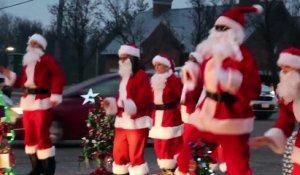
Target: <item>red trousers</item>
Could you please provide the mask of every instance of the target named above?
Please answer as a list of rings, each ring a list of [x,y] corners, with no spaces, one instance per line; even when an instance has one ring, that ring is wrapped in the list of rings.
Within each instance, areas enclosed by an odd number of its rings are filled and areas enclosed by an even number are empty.
[[[249,164],[250,154],[248,142],[249,134],[239,135],[225,135],[213,134],[209,132],[198,131],[200,130],[189,124],[185,124],[184,133],[183,137],[184,143],[182,150],[177,159],[178,169],[180,173],[184,174],[188,173],[189,162],[192,158],[191,150],[188,144],[190,141],[195,142],[197,139],[202,138],[210,142],[213,142],[222,146],[223,150],[223,157],[227,165],[227,175],[251,175],[252,173]]]
[[[160,168],[161,169],[173,169],[176,167],[176,163],[175,156],[178,155],[180,150],[181,150],[182,144],[182,138],[181,136],[179,137],[168,139],[153,139],[154,143],[154,148],[157,158],[158,165]]]
[[[23,111],[23,124],[25,131],[25,152],[28,154],[33,154],[37,152],[39,159],[46,159],[46,158],[54,156],[55,152],[54,153],[54,148],[50,138],[50,134],[49,130],[52,122],[52,119],[51,110],[36,110],[34,111]]]
[[[144,159],[144,152],[147,142],[149,130],[148,128],[142,129],[126,129],[116,128],[115,131],[115,136],[113,150],[113,159],[114,157],[113,172],[115,174],[127,174],[128,172],[132,175],[140,175],[147,174],[149,170],[147,164]]]

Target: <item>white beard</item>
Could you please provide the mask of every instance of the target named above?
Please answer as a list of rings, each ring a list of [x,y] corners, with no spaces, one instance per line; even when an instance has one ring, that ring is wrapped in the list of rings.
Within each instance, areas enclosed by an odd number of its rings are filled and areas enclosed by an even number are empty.
[[[299,73],[295,71],[291,71],[286,74],[283,74],[281,70],[280,75],[280,82],[277,87],[277,89],[276,91],[279,97],[283,98],[285,104],[287,104],[298,98],[299,98],[300,78],[300,77]]]
[[[132,64],[130,60],[131,59],[127,59],[127,60],[123,62],[121,61],[119,61],[119,71],[118,71],[120,76],[123,78],[128,78],[133,74],[132,69]]]
[[[159,91],[164,89],[166,85],[167,80],[173,73],[172,69],[171,71],[170,69],[168,72],[160,74],[156,73],[151,77],[151,86],[155,94],[155,91]]]
[[[33,48],[30,46],[28,46],[26,50],[27,50],[27,53],[24,55],[23,60],[23,65],[32,65],[36,63],[38,61],[40,61],[40,57],[44,54],[43,50],[39,48]]]
[[[204,56],[204,58],[212,58],[216,61],[221,63],[224,59],[230,57],[237,60],[237,61],[241,61],[242,59],[242,54],[240,50],[240,45],[237,39],[236,40],[237,37],[233,30],[231,29],[228,30],[223,32],[219,32],[212,28],[208,37],[208,38],[198,45],[196,50]]]

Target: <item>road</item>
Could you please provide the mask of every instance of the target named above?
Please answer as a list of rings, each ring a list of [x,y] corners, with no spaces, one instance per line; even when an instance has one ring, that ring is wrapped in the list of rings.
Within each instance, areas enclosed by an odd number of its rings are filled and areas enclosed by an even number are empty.
[[[92,162],[91,165],[88,169],[84,163],[78,163],[78,156],[81,152],[81,149],[77,141],[77,144],[57,145],[57,168],[56,175],[87,175],[96,167]],[[253,171],[253,175],[281,175],[281,156],[274,154],[271,150],[267,148],[256,150],[251,150],[251,161],[250,163]],[[16,159],[16,164],[14,167],[15,172],[19,175],[25,175],[30,169],[30,165],[28,159],[24,153],[23,148],[20,143],[13,145]],[[263,121],[255,121],[254,131],[252,135],[255,136],[262,134],[269,128],[271,127],[277,117],[277,114],[274,114],[271,119]],[[151,173],[158,172],[159,168],[157,167],[154,153],[152,147],[148,147],[146,150],[145,157],[149,165]],[[217,175],[221,175],[219,172]]]

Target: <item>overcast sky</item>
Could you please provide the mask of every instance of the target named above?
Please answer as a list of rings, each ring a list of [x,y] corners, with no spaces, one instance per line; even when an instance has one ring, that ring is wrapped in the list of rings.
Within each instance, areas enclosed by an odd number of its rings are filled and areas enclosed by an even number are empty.
[[[48,6],[53,4],[58,3],[59,0],[32,0],[34,1],[27,2],[27,3],[12,7],[5,9],[4,11],[13,15],[29,19],[29,20],[33,20],[42,22],[42,24],[47,25],[50,23],[50,14],[48,10]],[[11,5],[27,1],[28,0],[1,0],[0,3],[0,8]],[[183,8],[187,7],[187,0],[173,0],[172,8]],[[152,0],[148,0],[150,4],[151,8],[152,6]]]

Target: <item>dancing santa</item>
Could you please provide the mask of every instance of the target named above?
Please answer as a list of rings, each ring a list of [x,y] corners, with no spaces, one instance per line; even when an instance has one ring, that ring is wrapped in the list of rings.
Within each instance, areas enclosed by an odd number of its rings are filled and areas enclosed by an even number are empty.
[[[244,14],[252,12],[261,12],[262,8],[258,5],[247,7],[234,7],[230,9],[217,19],[214,26],[211,30],[209,37],[197,46],[197,52],[203,56],[203,62],[201,65],[201,76],[205,93],[204,97],[200,102],[195,111],[188,119],[187,123],[194,125],[185,131],[191,134],[197,133],[197,136],[210,142],[214,142],[222,146],[228,175],[252,175],[249,163],[249,151],[248,140],[253,127],[254,117],[250,105],[250,101],[255,99],[259,96],[261,85],[257,67],[253,55],[242,45],[244,38]],[[184,168],[190,158],[182,158],[178,157],[178,169],[177,174],[186,174],[188,171]]]
[[[149,128],[151,128],[151,106],[152,102],[151,97],[151,89],[149,77],[144,71],[140,61],[140,51],[135,44],[129,44],[125,45],[122,45],[119,50],[119,72],[121,79],[119,86],[119,96],[117,99],[113,98],[106,98],[103,104],[107,114],[117,114],[115,121],[115,136],[113,148],[113,156],[114,160],[113,165],[113,173],[117,175],[124,175],[128,174],[133,175],[146,175],[149,171],[148,165],[144,159],[144,152],[147,142],[149,132]]]
[[[276,122],[274,126],[265,133],[264,136],[254,137],[250,142],[252,147],[259,147],[267,145],[275,152],[279,154],[284,153],[287,139],[292,133],[295,127],[295,124],[300,122],[300,48],[289,48],[282,51],[277,62],[281,69],[280,74],[280,81],[276,91],[278,95],[279,99],[279,117]],[[291,175],[300,175],[300,133],[298,128],[298,135],[297,133],[295,144],[292,153],[291,158],[294,163],[294,168]]]
[[[149,137],[153,138],[154,144],[154,148],[157,158],[158,165],[162,171],[162,175],[172,175],[175,170],[176,164],[175,156],[178,154],[182,144],[182,123],[179,106],[180,102],[180,98],[182,89],[182,84],[180,78],[174,74],[174,64],[172,59],[168,55],[164,54],[161,54],[154,57],[152,61],[155,69],[155,74],[151,78],[151,84],[153,96],[154,109],[152,113],[153,125],[149,133]]]
[[[23,123],[25,134],[24,142],[25,144],[25,153],[29,156],[32,166],[32,170],[28,175],[38,175],[42,174],[47,175],[53,175],[55,171],[55,148],[51,141],[49,131],[52,121],[52,117],[51,108],[62,102],[62,92],[64,85],[64,74],[61,68],[56,61],[56,59],[50,55],[44,52],[47,45],[46,39],[41,34],[35,34],[29,37],[27,51],[23,58],[23,66],[22,73],[19,77],[14,73],[6,69],[3,73],[6,75],[6,84],[16,86],[25,89],[25,92],[21,99],[20,105],[23,111]]]

